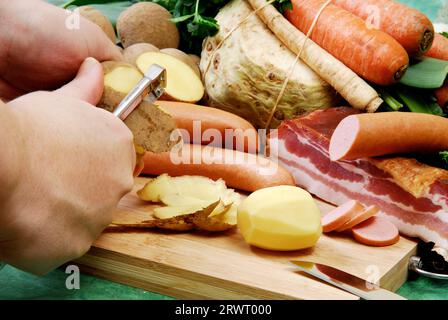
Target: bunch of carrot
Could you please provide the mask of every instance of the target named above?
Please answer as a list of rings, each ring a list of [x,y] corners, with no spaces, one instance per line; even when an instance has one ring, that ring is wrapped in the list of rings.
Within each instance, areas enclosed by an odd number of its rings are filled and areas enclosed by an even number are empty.
[[[434,29],[432,23],[423,13],[391,0],[333,0],[322,12],[314,28],[310,34],[310,38],[345,64],[366,80],[381,85],[390,85],[400,80],[409,65],[409,57],[418,57],[423,55],[431,48],[434,38]],[[304,33],[309,32],[313,21],[321,8],[326,4],[326,0],[292,0],[293,8],[286,12],[286,18],[294,25]]]

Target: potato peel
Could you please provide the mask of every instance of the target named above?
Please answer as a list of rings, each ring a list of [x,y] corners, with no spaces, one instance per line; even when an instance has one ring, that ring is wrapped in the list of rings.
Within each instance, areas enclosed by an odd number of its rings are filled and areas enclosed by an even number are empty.
[[[114,222],[108,226],[111,228],[125,228],[148,229],[160,229],[176,231],[189,231],[195,229],[195,228],[208,231],[215,232],[226,231],[236,226],[227,223],[221,219],[222,215],[228,210],[224,211],[218,215],[211,217],[209,216],[220,203],[220,201],[216,201],[208,206],[193,213],[171,217],[173,218],[147,220],[136,223],[124,223]],[[232,207],[229,204],[226,209]]]

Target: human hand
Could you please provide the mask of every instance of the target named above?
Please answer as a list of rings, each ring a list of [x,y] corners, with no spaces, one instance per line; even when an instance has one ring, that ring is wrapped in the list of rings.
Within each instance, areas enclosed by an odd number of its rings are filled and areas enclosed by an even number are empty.
[[[38,274],[44,274],[58,266],[85,253],[104,228],[111,222],[112,213],[120,199],[131,190],[133,183],[133,173],[136,161],[132,134],[122,122],[110,113],[90,105],[97,103],[101,96],[103,85],[103,77],[101,65],[93,59],[86,59],[74,81],[54,92],[35,92],[14,100],[7,104],[13,111],[18,123],[21,136],[20,152],[15,162],[20,163],[18,179],[8,179],[17,182],[9,183],[10,196],[0,203],[0,260],[24,270]]]
[[[0,97],[9,100],[29,92],[37,90],[51,90],[57,88],[73,79],[83,61],[88,57],[92,57],[100,61],[111,60],[118,60],[122,58],[120,51],[110,40],[99,27],[81,16],[79,28],[71,30],[65,25],[69,15],[62,9],[40,0],[0,1],[0,25],[4,31],[0,33]]]

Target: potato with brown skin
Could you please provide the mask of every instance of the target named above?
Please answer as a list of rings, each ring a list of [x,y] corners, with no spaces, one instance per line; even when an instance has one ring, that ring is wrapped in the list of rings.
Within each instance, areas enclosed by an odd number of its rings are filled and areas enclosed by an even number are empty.
[[[177,140],[171,139],[171,134],[178,129],[175,122],[170,115],[158,107],[150,103],[144,101],[126,118],[125,123],[133,133],[136,145],[143,147],[145,150],[157,153],[169,151],[172,147],[181,140],[180,133]],[[141,79],[144,76],[133,66],[123,62],[108,61],[102,63],[104,76],[104,90],[101,100],[97,106],[111,112],[115,110],[119,104]]]
[[[193,71],[200,77],[201,75],[199,67],[193,59],[187,54],[180,50],[173,48],[166,48],[159,51],[162,53],[164,53],[172,56],[182,61],[192,68]]]
[[[143,147],[145,150],[157,153],[166,152],[170,150],[173,146],[181,141],[181,137],[180,132],[175,140],[177,127],[172,117],[167,113],[163,111],[157,106],[146,101],[144,101],[125,119],[125,123],[134,135],[135,143]]]
[[[133,5],[122,12],[117,21],[117,31],[122,43],[125,48],[137,43],[150,43],[161,49],[166,48],[178,48],[180,39],[179,32],[175,24],[171,22],[172,16],[168,10],[157,4],[149,2],[140,2]]]
[[[151,44],[147,43],[137,43],[128,47],[123,50],[123,60],[128,63],[133,65],[136,66],[136,61],[139,56],[144,53],[149,52],[159,52],[159,49],[155,46]]]
[[[111,41],[116,44],[116,36],[114,28],[111,22],[110,21],[103,13],[96,9],[92,7],[88,6],[83,6],[79,8],[79,12],[81,16],[87,19],[100,27]]]
[[[98,105],[97,106],[106,110],[112,112],[136,84],[143,78],[143,74],[133,66],[123,62],[107,61],[102,63],[104,78],[104,89],[102,97]]]

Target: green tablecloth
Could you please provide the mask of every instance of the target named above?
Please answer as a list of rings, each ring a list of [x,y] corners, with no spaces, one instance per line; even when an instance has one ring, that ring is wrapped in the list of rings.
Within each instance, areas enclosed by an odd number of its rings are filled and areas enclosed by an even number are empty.
[[[171,298],[154,293],[122,285],[87,275],[81,275],[80,290],[68,290],[65,283],[68,275],[61,269],[56,270],[45,277],[36,277],[8,266],[0,272],[0,299],[150,299],[171,299]],[[409,299],[448,299],[448,281],[434,280],[420,277],[416,280],[409,281],[397,292]],[[399,0],[413,6],[423,11],[434,21],[448,23],[442,19],[447,16],[440,13],[443,6],[447,11],[448,0]]]

